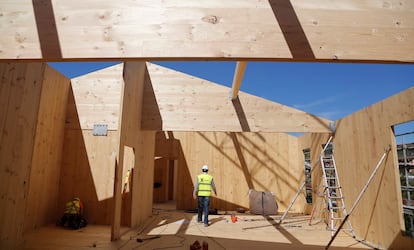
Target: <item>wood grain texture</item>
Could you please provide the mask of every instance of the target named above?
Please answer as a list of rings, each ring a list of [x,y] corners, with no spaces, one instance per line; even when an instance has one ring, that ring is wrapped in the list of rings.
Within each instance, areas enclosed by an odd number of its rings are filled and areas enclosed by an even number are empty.
[[[85,217],[90,224],[110,225],[113,213],[113,208],[115,161],[117,154],[119,138],[119,131],[109,131],[107,136],[94,136],[92,130],[82,130],[66,129],[65,133],[63,154],[60,178],[58,212],[58,216],[62,215],[66,202],[78,196],[83,202],[85,206]]]
[[[149,79],[144,87],[143,116],[141,125],[144,130],[187,131],[201,131],[264,132],[330,132],[329,120],[280,104],[241,92],[236,100],[231,101],[228,97],[231,89],[227,87],[175,71],[153,64],[148,64]]]
[[[339,120],[334,141],[335,158],[337,163],[340,180],[346,200],[346,204],[350,208],[365,184],[386,149],[389,145],[393,147],[350,218],[358,237],[386,248],[407,249],[412,248],[414,241],[400,234],[404,227],[404,222],[402,218],[402,207],[396,151],[395,140],[391,126],[414,120],[414,87],[406,90]]]
[[[2,35],[0,39],[0,60],[13,60],[26,59],[50,61],[71,60],[118,60],[123,59],[168,60],[223,60],[330,61],[414,62],[414,33],[413,2],[406,0],[373,1],[365,0],[336,1],[319,0],[310,2],[303,0],[275,0],[263,1],[259,0],[203,1],[152,0],[136,1],[130,0],[118,2],[106,0],[91,0],[86,4],[80,0],[69,1],[55,0],[4,0],[1,5],[0,28]]]
[[[121,104],[121,100],[122,74],[123,64],[118,64],[95,72],[71,79],[71,84],[74,100],[73,105],[69,104],[69,108],[71,111],[67,117],[67,127],[77,128],[80,124],[80,129],[93,129],[94,124],[103,124],[107,125],[109,130],[118,130],[119,124]]]
[[[37,120],[41,100],[43,79],[44,73],[46,66],[44,63],[2,63],[0,67],[1,82],[0,93],[1,100],[0,113],[0,196],[1,203],[0,212],[0,248],[5,249],[16,249],[22,247],[25,225],[25,220],[30,182],[31,166],[33,158],[33,149],[36,143],[35,139]]]
[[[157,210],[158,215],[148,219],[144,222],[144,226],[128,230],[118,241],[109,241],[109,227],[100,225],[91,225],[78,231],[64,230],[50,225],[30,233],[23,249],[34,250],[53,249],[57,250],[91,248],[111,250],[118,250],[121,245],[124,249],[145,248],[149,249],[170,248],[175,245],[182,249],[189,249],[195,241],[201,239],[209,244],[209,249],[284,249],[303,249],[314,250],[323,249],[330,236],[322,224],[314,226],[308,226],[308,216],[297,216],[286,219],[287,225],[277,231],[261,215],[238,214],[239,220],[235,223],[229,223],[231,215],[211,215],[212,225],[207,228],[202,228],[196,223],[197,218],[194,213],[186,213],[182,211],[174,211],[162,208]],[[356,241],[345,233],[341,233],[336,241],[332,244],[332,249],[338,250],[349,249],[358,250],[371,249]],[[136,239],[147,239],[140,244]],[[159,238],[150,239],[155,236]],[[270,221],[275,217],[271,216]],[[295,227],[290,226],[293,223]]]
[[[299,164],[298,143],[296,138],[283,133],[242,133],[220,132],[174,132],[174,137],[181,145],[181,155],[178,159],[178,177],[176,181],[178,186],[177,209],[195,209],[197,205],[191,196],[197,175],[201,173],[201,167],[205,164],[209,165],[209,173],[213,176],[217,188],[218,196],[213,195],[211,207],[221,210],[233,211],[240,207],[249,208],[248,190],[253,189],[260,191],[269,191],[274,193],[279,206],[279,211],[284,211],[299,187],[304,177],[304,169],[303,164]],[[300,197],[291,212],[303,212],[304,206],[304,197]]]
[[[30,182],[27,205],[25,220],[25,232],[38,228],[41,226],[55,222],[62,212],[57,210],[59,201],[59,194],[60,173],[64,140],[66,108],[70,85],[70,80],[53,69],[48,66],[46,66],[43,78],[42,87],[42,91],[36,129],[35,144],[33,150],[33,157],[31,165]]]
[[[134,148],[135,158],[133,176],[132,196],[131,205],[131,227],[135,227],[141,223],[152,214],[153,189],[154,171],[155,139],[155,131],[142,131],[140,125],[144,82],[148,79],[146,65],[144,62],[129,62],[125,64],[123,71],[123,80],[124,86],[122,92],[122,107],[121,124],[119,148],[119,163],[117,167],[115,176],[119,176],[123,173],[124,165],[123,160],[124,150],[124,146],[128,146]],[[120,178],[116,178],[115,185],[115,203],[114,214],[111,232],[111,239],[118,239],[120,236],[120,225],[121,201],[120,197],[121,187],[121,183]]]
[[[230,96],[231,100],[235,100],[238,95],[243,78],[244,73],[247,65],[247,62],[245,61],[239,61],[238,63],[237,61],[235,72],[233,77],[233,81],[232,85],[231,94]]]

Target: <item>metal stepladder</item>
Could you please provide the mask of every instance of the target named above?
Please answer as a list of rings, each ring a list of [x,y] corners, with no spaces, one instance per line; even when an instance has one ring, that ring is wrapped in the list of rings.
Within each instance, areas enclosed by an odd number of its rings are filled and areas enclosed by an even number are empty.
[[[317,190],[318,196],[321,196],[325,202],[325,206],[321,206],[321,210],[327,209],[329,212],[329,221],[327,224],[333,238],[335,233],[337,224],[342,224],[342,222],[348,218],[340,183],[333,154],[332,142],[333,136],[332,134],[324,146],[317,163],[314,165],[319,165],[319,161],[322,169],[322,180],[319,182]],[[306,179],[302,184],[286,210],[279,220],[278,224],[281,224],[287,215],[289,211],[305,186]],[[347,221],[349,228],[345,230],[351,232],[352,237],[356,237],[349,219]],[[315,211],[318,206],[315,204],[311,213],[309,225],[310,225]],[[313,171],[318,167],[312,167],[310,174],[312,175]]]
[[[344,219],[347,215],[347,212],[345,206],[344,198],[339,180],[331,142],[328,143],[331,145],[325,145],[324,150],[320,155],[320,159],[322,171],[322,175],[323,195],[327,209],[329,212],[328,231],[330,229],[332,237],[335,232],[338,225],[341,224]],[[343,229],[345,231],[349,231],[354,238],[355,236],[350,220],[347,221],[348,227]]]

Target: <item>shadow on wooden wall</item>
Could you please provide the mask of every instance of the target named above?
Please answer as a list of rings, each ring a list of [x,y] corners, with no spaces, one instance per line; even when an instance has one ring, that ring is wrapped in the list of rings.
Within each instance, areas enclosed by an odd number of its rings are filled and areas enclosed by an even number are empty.
[[[119,140],[118,131],[108,131],[107,136],[94,136],[92,130],[83,130],[81,129],[74,98],[72,90],[70,93],[67,114],[67,122],[65,132],[65,142],[63,150],[63,155],[60,182],[59,212],[63,213],[64,206],[66,202],[74,197],[79,197],[83,202],[85,206],[85,217],[90,224],[97,224],[108,225],[111,223],[113,210],[113,194],[114,184],[113,184],[116,160],[116,154]],[[128,192],[124,197],[123,202],[123,215],[121,220],[123,224],[129,225],[130,221],[130,208],[131,196]]]

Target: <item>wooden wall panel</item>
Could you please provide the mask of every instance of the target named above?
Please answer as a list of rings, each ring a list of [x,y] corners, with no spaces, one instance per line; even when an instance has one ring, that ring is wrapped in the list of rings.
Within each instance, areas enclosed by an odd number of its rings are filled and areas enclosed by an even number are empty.
[[[335,158],[338,166],[339,176],[346,199],[347,207],[351,207],[386,149],[391,144],[392,149],[355,210],[350,218],[358,237],[371,242],[376,246],[399,249],[404,248],[413,248],[414,242],[412,238],[402,237],[401,232],[404,227],[402,216],[401,194],[399,180],[395,142],[391,126],[408,121],[414,120],[414,87],[364,109],[338,121],[336,136],[334,140]]]
[[[65,132],[63,155],[60,182],[58,216],[63,214],[65,203],[75,197],[79,197],[84,202],[85,208],[85,217],[90,224],[100,224],[109,225],[112,219],[115,161],[117,155],[119,136],[118,131],[109,131],[107,136],[94,136],[92,130],[77,130],[67,129]]]
[[[155,136],[155,131],[142,131],[136,135],[138,136],[136,143],[136,156],[134,180],[133,193],[131,220],[131,227],[136,226],[145,221],[148,217],[152,215],[154,173]]]
[[[75,196],[81,198],[85,204],[85,217],[91,224],[111,224],[113,212],[114,181],[115,166],[119,148],[119,136],[118,125],[120,117],[119,113],[121,108],[122,69],[123,63],[73,79],[71,79],[71,91],[69,96],[66,120],[64,153],[61,176],[59,207],[59,213],[63,212],[64,204]],[[108,124],[108,136],[93,136],[93,124]],[[125,177],[125,172],[120,172],[121,180]]]
[[[38,119],[36,129],[35,143],[33,151],[28,198],[25,223],[25,232],[37,228],[49,223],[55,223],[57,215],[57,206],[59,199],[59,182],[64,134],[67,100],[70,84],[70,80],[48,66],[47,66],[44,74]]]
[[[87,6],[82,0],[64,1],[55,0],[51,1],[3,0],[1,22],[9,24],[0,27],[1,34],[0,43],[0,59],[6,60],[15,59],[69,60],[90,59],[108,60],[145,58],[151,60],[175,59],[268,60],[379,61],[394,61],[413,62],[414,26],[412,15],[414,7],[411,1],[390,0],[388,1],[350,0],[345,3],[340,0],[331,1],[319,0],[310,1],[297,0],[291,1],[269,0],[188,1],[179,0],[157,1],[149,0],[116,2],[107,0],[89,0]]]
[[[77,128],[80,124],[81,129],[93,129],[94,124],[106,124],[110,130],[118,130],[119,116],[121,101],[122,73],[123,64],[119,64],[85,75],[71,79],[72,90],[74,95],[76,106],[71,105],[69,106],[71,112],[68,112],[67,123],[67,127]],[[77,109],[73,113],[72,109]]]
[[[122,186],[122,191],[121,214],[121,225],[131,226],[131,211],[132,197],[133,177],[134,173],[133,173],[135,165],[135,151],[133,147],[124,146],[124,151],[123,163]],[[127,179],[128,176],[128,181]]]
[[[25,216],[30,180],[31,167],[33,155],[33,149],[35,145],[35,134],[39,110],[44,72],[46,65],[42,63],[2,63],[0,66],[1,83],[0,81],[0,132],[0,204],[0,246],[1,249],[15,249],[21,247],[23,243]]]
[[[309,114],[293,108],[241,92],[238,99],[233,102],[229,99],[230,88],[153,64],[147,64],[152,87],[145,87],[143,116],[141,125],[144,130],[187,131],[196,131],[271,132],[330,132],[329,120]]]
[[[196,209],[196,201],[192,199],[192,192],[196,177],[201,171],[201,167],[205,164],[209,165],[210,169],[209,173],[213,175],[217,188],[218,196],[212,199],[211,207],[223,210],[234,210],[239,207],[249,208],[248,189],[254,189],[260,191],[270,191],[275,194],[279,207],[279,211],[285,210],[291,199],[297,191],[304,178],[304,171],[303,164],[299,164],[298,143],[296,138],[283,133],[240,133],[218,132],[174,132],[174,138],[180,141],[181,149],[181,155],[178,161],[178,186],[177,209]],[[302,212],[304,205],[304,197],[301,197],[292,208],[291,212]]]

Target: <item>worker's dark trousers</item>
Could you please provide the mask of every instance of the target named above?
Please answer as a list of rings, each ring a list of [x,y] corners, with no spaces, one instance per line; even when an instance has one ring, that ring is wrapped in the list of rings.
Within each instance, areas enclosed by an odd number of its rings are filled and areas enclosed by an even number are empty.
[[[210,197],[208,196],[199,196],[198,199],[198,222],[202,222],[202,214],[204,210],[204,224],[208,225],[208,220],[210,201]]]
[[[66,227],[64,226],[66,226],[72,229],[79,229],[81,226],[81,215],[77,214],[64,214],[61,219],[60,222],[60,226]]]

